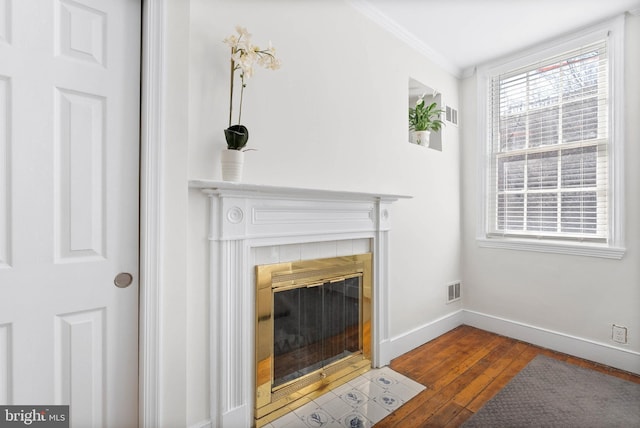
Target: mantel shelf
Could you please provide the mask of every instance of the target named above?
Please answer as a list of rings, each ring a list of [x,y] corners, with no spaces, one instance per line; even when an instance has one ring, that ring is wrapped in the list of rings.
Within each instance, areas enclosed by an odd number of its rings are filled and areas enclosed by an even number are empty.
[[[228,193],[250,195],[254,196],[259,195],[270,197],[275,196],[283,196],[301,198],[326,199],[351,200],[358,201],[371,201],[376,200],[392,202],[401,199],[409,199],[413,196],[392,194],[343,191],[288,187],[220,181],[195,179],[189,181],[189,187],[213,193]]]

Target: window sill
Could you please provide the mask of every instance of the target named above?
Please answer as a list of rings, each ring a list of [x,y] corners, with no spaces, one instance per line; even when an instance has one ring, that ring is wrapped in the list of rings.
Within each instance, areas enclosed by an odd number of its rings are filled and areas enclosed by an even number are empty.
[[[624,256],[626,249],[621,247],[612,247],[604,245],[580,243],[552,242],[542,242],[531,240],[503,238],[477,238],[478,245],[483,248],[493,248],[524,251],[530,251],[546,253],[574,255],[621,260]]]

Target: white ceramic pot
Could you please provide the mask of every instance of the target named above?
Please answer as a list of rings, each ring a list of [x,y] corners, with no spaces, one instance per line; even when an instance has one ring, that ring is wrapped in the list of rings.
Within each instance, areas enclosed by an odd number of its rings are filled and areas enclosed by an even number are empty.
[[[415,131],[412,133],[413,139],[413,143],[417,144],[422,146],[429,147],[430,141],[430,131]]]
[[[222,179],[225,181],[229,181],[236,182],[241,181],[242,177],[244,160],[244,152],[239,150],[232,150],[228,149],[222,151],[221,155],[222,175]]]

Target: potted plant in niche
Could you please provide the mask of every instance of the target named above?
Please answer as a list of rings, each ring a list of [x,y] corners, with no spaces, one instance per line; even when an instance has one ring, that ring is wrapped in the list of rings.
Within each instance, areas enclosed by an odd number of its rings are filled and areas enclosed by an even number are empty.
[[[236,26],[237,33],[225,38],[224,42],[231,47],[231,66],[229,112],[229,126],[224,131],[228,149],[223,151],[221,156],[223,181],[240,181],[242,174],[245,147],[248,141],[249,135],[247,127],[241,124],[244,89],[247,84],[247,79],[253,75],[253,68],[255,64],[273,70],[280,68],[280,63],[275,54],[275,50],[270,42],[267,49],[262,49],[251,43],[251,35],[244,27]],[[232,126],[235,76],[237,70],[239,73],[241,86],[238,107],[238,122]]]
[[[427,106],[423,96],[418,99],[414,108],[409,107],[409,129],[411,132],[412,142],[416,144],[428,147],[429,145],[430,132],[433,131],[438,132],[444,124],[440,118],[442,110],[437,108],[437,104],[435,101]]]

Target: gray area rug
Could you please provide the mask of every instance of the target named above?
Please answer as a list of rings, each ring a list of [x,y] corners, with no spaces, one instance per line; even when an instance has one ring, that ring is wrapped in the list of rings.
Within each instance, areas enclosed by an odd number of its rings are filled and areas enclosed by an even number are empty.
[[[573,365],[540,355],[535,358],[519,373],[494,397],[462,425],[466,428],[475,427],[490,427],[494,428],[513,427],[589,427],[597,428],[616,427],[640,427],[640,385],[612,376]]]

